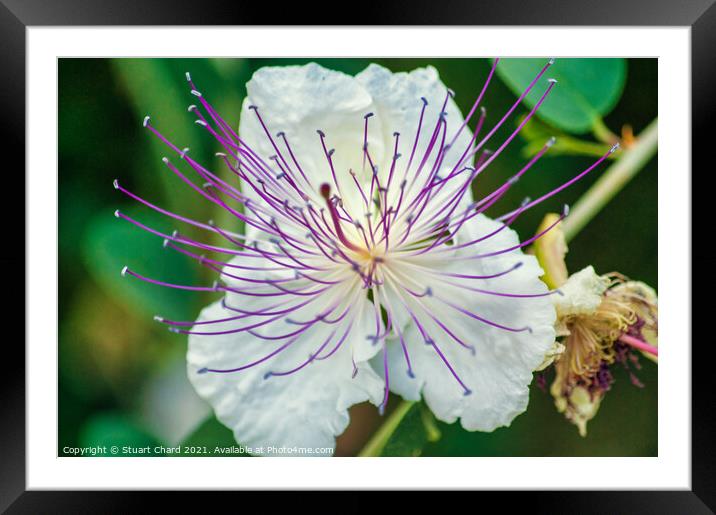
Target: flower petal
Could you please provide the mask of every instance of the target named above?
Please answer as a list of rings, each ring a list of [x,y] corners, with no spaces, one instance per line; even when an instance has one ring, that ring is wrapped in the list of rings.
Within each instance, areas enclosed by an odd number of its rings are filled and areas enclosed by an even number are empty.
[[[442,257],[421,260],[421,266],[425,267],[420,277],[422,283],[431,289],[432,295],[419,298],[399,292],[400,286],[393,286],[391,303],[403,302],[418,321],[408,324],[404,335],[415,378],[406,375],[406,364],[399,342],[392,340],[389,356],[389,378],[391,390],[411,400],[419,398],[420,392],[437,418],[449,423],[459,418],[464,429],[487,431],[507,425],[527,407],[532,372],[538,367],[554,343],[555,311],[549,296],[518,298],[491,295],[468,290],[465,286],[496,292],[524,294],[545,294],[548,288],[538,279],[543,272],[534,257],[515,250],[491,257],[465,260],[459,258],[498,251],[518,245],[517,234],[507,227],[487,240]],[[502,228],[500,223],[479,215],[465,225],[456,238],[456,246]],[[513,268],[520,261],[522,266],[498,277],[476,280],[446,276],[442,272],[475,275],[493,275]],[[468,316],[466,311],[513,330],[506,330]],[[435,345],[426,344],[426,335]],[[474,352],[464,346],[474,346]],[[445,361],[453,368],[454,376]],[[530,330],[517,331],[527,326]],[[471,392],[466,396],[465,387]]]
[[[276,155],[278,149],[283,157],[282,166],[289,166],[294,175],[300,177],[300,172],[282,138],[275,136],[279,132],[284,132],[293,155],[313,188],[305,188],[314,201],[322,203],[317,191],[322,183],[329,183],[335,190],[330,163],[325,151],[334,149],[331,160],[341,190],[352,192],[344,200],[349,203],[360,199],[348,170],[363,176],[361,182],[365,184],[372,173],[364,164],[363,151],[365,116],[373,110],[371,95],[352,77],[311,63],[304,66],[267,67],[257,70],[247,85],[248,96],[244,103],[240,123],[240,135],[254,151],[270,164],[269,156]],[[370,122],[369,145],[373,159],[382,163],[384,150],[380,120],[371,118]],[[249,107],[255,105],[277,147],[271,143],[255,113]],[[322,145],[318,130],[325,134],[325,150]],[[274,165],[273,172],[280,173],[281,169]]]
[[[444,104],[446,131],[445,143],[449,143],[463,124],[464,118],[452,97],[448,97],[448,89],[440,80],[437,70],[431,66],[414,70],[408,73],[404,72],[394,73],[382,66],[373,63],[356,76],[356,80],[365,87],[373,99],[375,113],[386,129],[383,135],[385,147],[392,150],[394,145],[393,132],[399,132],[400,139],[401,166],[407,166],[419,127],[421,127],[419,138],[417,142],[412,170],[418,170],[419,160],[428,150]],[[444,177],[453,169],[470,143],[471,137],[470,129],[466,127],[460,133],[452,147],[445,152],[438,174]],[[426,174],[432,168],[440,148],[441,137],[439,133],[422,173]],[[440,193],[447,199],[452,194],[460,181],[451,181]],[[427,102],[421,126],[420,121],[423,104],[423,98]],[[471,201],[471,194],[468,188],[465,197],[467,202]],[[463,165],[471,165],[473,160],[469,158]]]
[[[250,332],[235,330],[266,320],[267,310],[280,301],[229,292],[225,300],[216,302],[203,310],[191,333],[213,333],[231,331],[225,334],[190,334],[187,357],[189,378],[200,396],[211,404],[219,420],[232,429],[238,442],[252,448],[251,453],[267,455],[296,455],[295,447],[302,448],[300,455],[326,455],[335,445],[335,437],[344,431],[349,421],[348,408],[354,404],[369,400],[378,406],[383,396],[383,382],[365,361],[380,350],[369,343],[376,330],[372,306],[363,295],[355,296],[344,295],[337,310],[294,338],[271,339],[297,331],[340,296],[342,285],[332,287],[337,291],[324,292],[315,304],[309,304]],[[251,366],[234,372],[221,373],[213,371]],[[234,319],[247,312],[264,312],[240,319]],[[233,280],[231,287],[238,291],[242,282]],[[342,311],[347,315],[339,322],[335,322]],[[295,305],[305,301],[302,297],[289,305]],[[262,277],[261,272],[252,272],[252,277]],[[290,283],[282,287],[289,289],[297,287]],[[224,320],[217,323],[201,323],[212,320]],[[274,307],[271,312],[279,312],[282,308]],[[272,287],[264,287],[261,291],[271,291]]]
[[[554,302],[560,318],[571,316],[584,315],[590,315],[594,313],[602,302],[602,296],[609,286],[609,278],[597,275],[591,265],[571,275],[566,282],[560,288],[562,295],[554,296]]]

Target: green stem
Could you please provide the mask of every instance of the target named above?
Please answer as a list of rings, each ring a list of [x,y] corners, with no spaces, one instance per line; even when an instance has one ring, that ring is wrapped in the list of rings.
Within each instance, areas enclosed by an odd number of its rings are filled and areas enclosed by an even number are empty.
[[[557,142],[554,149],[566,154],[573,154],[600,157],[612,146],[608,146],[602,143],[597,143],[589,141],[585,141],[569,137],[561,137]],[[609,155],[608,159],[615,159],[614,153]]]
[[[592,128],[593,135],[599,140],[609,145],[612,145],[618,141],[619,139],[615,134],[611,132],[604,122],[602,118],[599,117],[594,120]]]
[[[412,401],[401,401],[397,408],[390,413],[383,424],[371,438],[360,452],[358,456],[363,457],[373,457],[380,456],[382,451],[387,443],[390,437],[394,432],[415,403]]]
[[[658,137],[658,118],[655,118],[641,134],[634,145],[624,150],[618,160],[607,169],[604,173],[570,210],[570,215],[563,221],[563,230],[565,238],[569,241],[580,232],[589,221],[632,179],[656,153]]]
[[[429,410],[425,404],[422,404],[420,408],[421,408],[421,420],[423,424],[424,429],[426,433],[426,437],[428,442],[436,442],[440,439],[442,435],[440,430],[437,425],[435,418],[431,411]]]

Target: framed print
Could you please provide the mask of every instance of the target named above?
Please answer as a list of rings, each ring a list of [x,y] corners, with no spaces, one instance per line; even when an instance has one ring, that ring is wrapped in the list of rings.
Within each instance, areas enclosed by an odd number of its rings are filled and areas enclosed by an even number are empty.
[[[709,471],[714,468],[706,346],[691,338],[691,174],[711,132],[714,7],[708,2],[646,8],[639,2],[610,7],[532,5],[518,9],[504,2],[480,9],[459,3],[428,18],[435,5],[401,19],[396,6],[366,7],[352,26],[264,24],[258,6],[206,6],[198,13],[177,6],[100,4],[5,1],[0,11],[6,76],[2,86],[7,148],[22,162],[8,166],[9,198],[24,198],[25,225],[8,224],[26,244],[22,260],[14,246],[5,259],[10,295],[25,285],[25,349],[9,345],[3,395],[3,507],[12,512],[142,511],[143,501],[117,492],[105,494],[91,490],[465,490],[530,490],[520,501],[548,513],[558,499],[577,512],[709,513],[716,502]],[[6,221],[17,220],[18,209],[8,202]]]

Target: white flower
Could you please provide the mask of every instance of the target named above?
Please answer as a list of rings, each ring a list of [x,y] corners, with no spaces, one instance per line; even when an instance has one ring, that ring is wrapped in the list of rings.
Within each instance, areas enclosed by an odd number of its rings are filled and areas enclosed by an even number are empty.
[[[225,147],[224,162],[241,179],[241,189],[209,172],[178,147],[170,147],[207,183],[198,191],[245,222],[245,236],[189,220],[226,238],[225,248],[205,245],[176,233],[167,237],[166,244],[221,272],[221,281],[213,289],[224,292],[224,298],[205,308],[190,330],[182,329],[187,323],[163,320],[178,332],[189,334],[188,374],[198,393],[212,405],[219,420],[232,429],[237,440],[263,454],[290,453],[329,454],[349,422],[348,407],[367,400],[383,409],[390,390],[409,400],[423,398],[438,419],[449,423],[459,419],[465,429],[489,431],[508,424],[526,408],[532,373],[554,346],[555,311],[536,259],[520,251],[535,238],[522,243],[509,225],[520,213],[562,189],[558,188],[504,215],[499,222],[482,215],[551,147],[551,141],[512,178],[475,203],[469,185],[511,141],[522,125],[491,154],[484,146],[508,115],[483,132],[484,111],[478,111],[480,94],[467,119],[479,118],[473,134],[434,68],[396,74],[374,64],[354,77],[313,65],[271,67],[258,70],[248,84],[238,135],[215,113],[199,91],[193,90],[203,109],[189,108]],[[543,88],[543,100],[555,84],[542,78],[549,62],[530,86]],[[185,248],[223,252],[228,258],[205,258]],[[145,123],[159,138],[165,138],[145,119]],[[593,169],[603,158],[567,184]],[[127,269],[131,275],[155,282]]]

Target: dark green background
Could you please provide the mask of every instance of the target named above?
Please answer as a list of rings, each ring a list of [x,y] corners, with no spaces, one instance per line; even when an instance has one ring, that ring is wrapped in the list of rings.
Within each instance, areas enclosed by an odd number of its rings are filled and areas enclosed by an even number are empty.
[[[168,173],[160,158],[165,152],[141,123],[145,114],[152,114],[152,123],[180,146],[190,146],[193,156],[216,168],[215,145],[194,123],[186,108],[192,101],[183,73],[190,70],[198,87],[232,125],[236,126],[247,79],[261,66],[309,61],[278,59],[59,59],[59,455],[65,446],[126,442],[137,445],[165,442],[177,420],[191,420],[198,407],[183,374],[186,337],[170,333],[151,320],[156,313],[176,319],[192,319],[213,296],[156,288],[119,275],[123,264],[153,276],[188,284],[211,283],[212,278],[187,260],[162,248],[160,239],[146,235],[112,215],[117,207],[169,232],[176,225],[156,217],[112,188],[113,178],[152,202],[202,220],[218,217],[207,203]],[[554,410],[551,397],[533,386],[529,409],[508,427],[489,434],[464,432],[456,425],[439,424],[444,438],[426,446],[423,455],[566,456],[652,456],[657,454],[657,367],[645,359],[639,376],[647,388],[635,389],[625,374],[617,372],[617,381],[584,439]],[[599,273],[616,271],[657,286],[657,172],[654,159],[571,243],[567,263],[572,272],[592,263]],[[318,59],[324,66],[354,74],[371,62],[378,62],[397,72],[431,64],[439,70],[443,82],[455,91],[457,104],[466,113],[488,74],[490,63],[483,59]],[[632,125],[636,134],[657,115],[657,62],[653,59],[630,59],[623,96],[604,121],[617,134],[624,123]],[[590,157],[549,156],[510,190],[506,198],[490,212],[499,215],[529,196],[534,198],[567,180],[594,160]],[[476,182],[475,193],[488,192],[518,170],[524,161],[524,140],[517,138]],[[523,240],[533,234],[544,213],[575,202],[598,176],[598,172],[522,216],[514,225]],[[496,122],[515,100],[515,95],[496,77],[485,97],[489,123]],[[231,444],[229,433],[209,421],[199,434],[199,441]],[[375,416],[362,409],[353,413],[356,424],[376,424]],[[511,120],[495,137],[493,149],[515,126]],[[361,442],[346,442],[343,452],[352,453]]]

